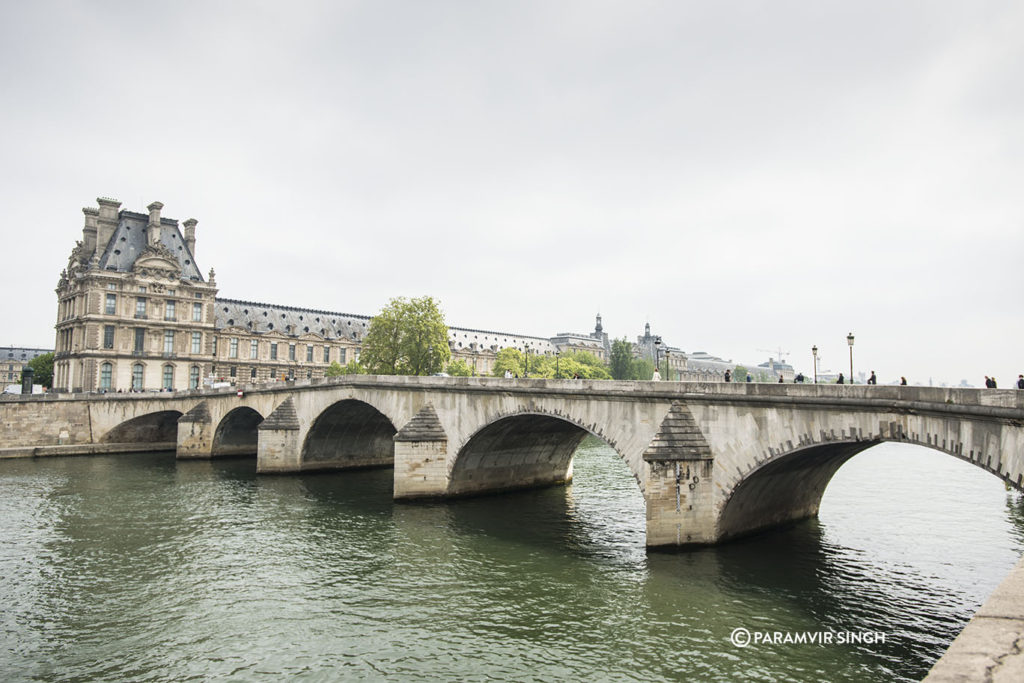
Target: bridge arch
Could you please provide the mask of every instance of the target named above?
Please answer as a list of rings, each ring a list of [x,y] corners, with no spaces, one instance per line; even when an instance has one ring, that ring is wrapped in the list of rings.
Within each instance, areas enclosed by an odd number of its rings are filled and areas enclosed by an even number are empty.
[[[970,463],[998,477],[1005,482],[1019,489],[1019,482],[1014,481],[991,466],[991,458],[962,453],[960,447],[926,433],[924,442],[897,429],[893,436],[878,436],[868,439],[833,440],[805,445],[761,461],[728,491],[718,518],[717,539],[722,541],[816,516],[826,489],[837,471],[854,456],[882,443],[903,443],[925,447]]]
[[[394,466],[394,437],[397,432],[392,420],[370,403],[352,398],[348,398],[333,403],[320,413],[310,427],[301,449],[302,469],[331,469],[384,466]]]
[[[243,406],[230,411],[222,418],[215,431],[211,451],[211,456],[256,455],[258,446],[258,427],[264,418],[260,413],[251,408]]]
[[[149,413],[132,418],[121,423],[110,430],[100,438],[100,443],[175,443],[177,439],[177,422],[183,413],[174,409]]]
[[[572,480],[572,458],[578,446],[588,434],[603,440],[625,461],[642,490],[642,477],[622,454],[615,443],[596,428],[586,426],[568,416],[531,410],[497,416],[474,432],[457,451],[449,466],[449,495],[462,495],[560,484]]]

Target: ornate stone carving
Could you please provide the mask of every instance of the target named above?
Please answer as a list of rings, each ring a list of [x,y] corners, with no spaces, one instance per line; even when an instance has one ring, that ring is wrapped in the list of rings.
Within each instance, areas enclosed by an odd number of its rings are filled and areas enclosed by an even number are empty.
[[[161,243],[146,248],[136,260],[132,268],[133,272],[142,277],[179,279],[181,275],[181,268],[175,255]]]

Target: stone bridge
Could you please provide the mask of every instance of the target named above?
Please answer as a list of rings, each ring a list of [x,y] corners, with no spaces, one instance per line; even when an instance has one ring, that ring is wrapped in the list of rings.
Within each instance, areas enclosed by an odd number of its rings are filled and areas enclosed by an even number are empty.
[[[970,462],[1019,489],[1024,485],[1024,391],[910,387],[490,379],[485,378],[349,376],[335,379],[254,386],[230,391],[26,397],[0,402],[0,454],[19,455],[174,449],[180,459],[256,454],[259,473],[282,473],[393,465],[395,499],[453,497],[564,483],[572,479],[572,453],[588,433],[603,439],[629,467],[646,501],[648,546],[706,545],[816,515],[825,488],[839,467],[859,452],[888,440],[919,444]]]

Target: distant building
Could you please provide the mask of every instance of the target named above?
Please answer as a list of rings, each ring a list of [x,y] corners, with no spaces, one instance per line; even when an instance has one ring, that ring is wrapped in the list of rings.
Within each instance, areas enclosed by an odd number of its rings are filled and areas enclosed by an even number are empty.
[[[781,361],[777,361],[773,358],[769,358],[769,360],[756,366],[757,371],[767,376],[766,378],[770,380],[773,378],[777,379],[780,375],[786,382],[792,382],[795,376],[794,368],[789,364]]]
[[[82,240],[76,244],[58,283],[54,388],[65,391],[169,390],[194,389],[215,380],[243,383],[321,377],[333,361],[343,365],[358,358],[371,316],[217,297],[219,292],[213,269],[204,277],[195,260],[197,220],[178,221],[161,216],[163,205],[154,201],[145,214],[124,210],[116,199],[98,198],[98,208],[85,207]],[[551,355],[561,351],[587,351],[606,361],[611,352],[599,314],[593,334],[563,333],[550,338],[473,328],[449,327],[449,345],[454,359],[464,360],[476,374],[491,374],[498,351],[511,347],[530,354]]]
[[[48,349],[13,347],[0,347],[0,384],[6,385],[20,382],[23,368],[27,366],[29,361],[41,355],[51,353],[53,349]]]
[[[124,210],[116,199],[98,198],[98,207],[85,207],[82,240],[76,244],[59,279],[53,388],[64,391],[192,390],[214,381],[245,383],[322,377],[333,362],[343,365],[359,359],[362,342],[371,321],[371,316],[220,297],[213,269],[204,277],[196,261],[196,219],[179,221],[161,216],[163,205],[155,201],[142,213]],[[531,356],[576,351],[588,352],[607,362],[612,348],[599,313],[593,333],[564,332],[551,337],[450,326],[448,343],[454,360],[464,360],[477,375],[491,374],[499,351],[513,347]],[[651,334],[649,322],[633,347],[634,355],[657,363],[666,380],[719,381],[734,364],[701,352],[689,354]],[[37,349],[9,349],[12,360],[24,350],[26,362]],[[12,362],[6,374],[20,380],[20,366]]]
[[[702,351],[698,351],[688,354],[688,369],[691,376],[701,377],[700,381],[720,381],[727,370],[731,372],[736,369],[736,362],[728,361]],[[736,378],[737,382],[746,378]]]

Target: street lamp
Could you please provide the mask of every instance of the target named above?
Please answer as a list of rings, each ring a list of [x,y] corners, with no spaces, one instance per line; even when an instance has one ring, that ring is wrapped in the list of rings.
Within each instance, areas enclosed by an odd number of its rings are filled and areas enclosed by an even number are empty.
[[[660,346],[662,341],[659,335],[654,338],[655,352],[655,371],[660,373]]]
[[[671,381],[670,368],[670,364],[669,359],[670,349],[666,346],[665,352],[666,364],[666,370],[665,377],[666,381]]]
[[[818,349],[816,345],[812,346],[812,351],[814,371],[814,383],[817,384],[817,375],[818,353]]]
[[[560,361],[560,350],[556,350],[555,354],[556,356],[556,379],[560,379],[559,359]]]
[[[853,384],[854,383],[853,374],[853,357],[854,335],[850,332],[847,337],[847,341],[849,346],[850,358],[850,383]]]
[[[524,343],[525,355],[525,363],[524,378],[528,377],[529,367],[529,348],[530,344],[527,342]]]

